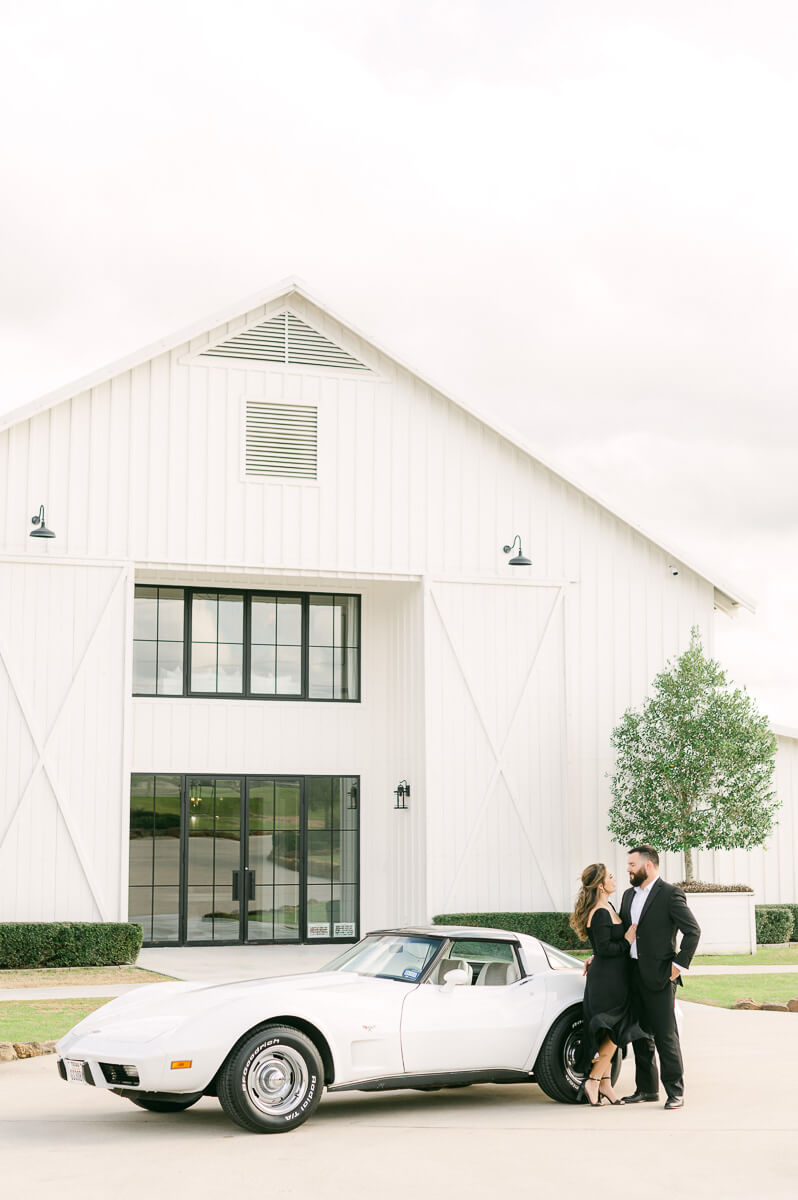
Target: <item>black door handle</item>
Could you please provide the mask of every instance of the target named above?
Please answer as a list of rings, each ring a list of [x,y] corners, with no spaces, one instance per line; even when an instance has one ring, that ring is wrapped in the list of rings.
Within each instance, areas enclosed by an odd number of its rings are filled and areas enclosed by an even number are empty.
[[[251,869],[247,869],[248,885],[248,900],[255,900],[255,871]]]
[[[232,899],[235,901],[240,899],[240,871],[236,869],[232,871]]]

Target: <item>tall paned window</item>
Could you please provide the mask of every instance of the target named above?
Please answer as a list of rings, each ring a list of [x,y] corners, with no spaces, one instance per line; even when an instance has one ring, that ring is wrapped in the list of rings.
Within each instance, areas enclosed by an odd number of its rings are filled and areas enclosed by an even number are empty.
[[[326,595],[311,595],[309,599],[309,699],[353,700],[359,698],[359,598],[352,596]]]
[[[301,696],[302,689],[302,598],[298,596],[278,596],[253,594],[251,598],[250,671],[250,691],[252,695],[283,696]]]
[[[184,689],[183,663],[184,647],[184,591],[176,588],[137,586],[135,590],[134,615],[133,691],[138,694],[163,695],[181,695]]]
[[[142,925],[144,941],[170,942],[179,940],[180,888],[180,827],[181,781],[179,776],[133,774],[131,782],[129,876],[129,920]]]
[[[306,894],[307,940],[322,940],[357,937],[358,913],[358,813],[359,807],[358,782],[355,777],[307,777],[306,839],[307,871]]]
[[[191,692],[204,694],[243,694],[244,616],[244,598],[241,593],[193,593],[191,608]]]

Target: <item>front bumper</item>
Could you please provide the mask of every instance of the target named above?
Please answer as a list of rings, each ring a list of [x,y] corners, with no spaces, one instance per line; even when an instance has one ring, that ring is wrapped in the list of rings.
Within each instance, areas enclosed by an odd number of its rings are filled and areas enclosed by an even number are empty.
[[[198,1051],[171,1038],[168,1049],[159,1043],[145,1044],[104,1037],[99,1033],[84,1036],[67,1034],[57,1045],[59,1075],[66,1080],[70,1079],[65,1060],[82,1064],[83,1081],[91,1086],[113,1090],[120,1089],[173,1094],[194,1094],[205,1091],[215,1076],[224,1055],[206,1048]],[[172,1063],[187,1063],[191,1066],[172,1067]]]

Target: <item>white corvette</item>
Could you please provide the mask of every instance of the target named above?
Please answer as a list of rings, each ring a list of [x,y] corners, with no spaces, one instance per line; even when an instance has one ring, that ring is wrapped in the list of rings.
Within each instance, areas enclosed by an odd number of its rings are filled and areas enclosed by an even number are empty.
[[[371,933],[319,972],[217,985],[182,982],[149,985],[112,1001],[75,1026],[57,1045],[59,1073],[64,1080],[108,1089],[150,1111],[175,1112],[187,1109],[205,1095],[216,1095],[228,1117],[252,1132],[281,1132],[297,1127],[313,1113],[324,1090],[439,1089],[476,1083],[536,1082],[551,1099],[573,1103],[581,1077],[577,1068],[581,1031],[582,963],[534,938],[504,931],[430,926]],[[620,1054],[613,1065],[613,1081],[620,1070]]]

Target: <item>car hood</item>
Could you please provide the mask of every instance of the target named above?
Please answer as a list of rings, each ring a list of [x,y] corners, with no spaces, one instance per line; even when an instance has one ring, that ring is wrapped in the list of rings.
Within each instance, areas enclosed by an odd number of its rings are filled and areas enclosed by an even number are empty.
[[[279,996],[306,997],[312,1003],[314,995],[326,993],[336,998],[337,1003],[345,1006],[349,996],[362,998],[371,993],[385,995],[385,988],[409,991],[411,984],[339,972],[313,972],[301,974],[216,984],[180,981],[142,986],[110,1002],[87,1017],[69,1032],[109,1034],[118,1031],[144,1041],[154,1038],[200,1013],[242,1002],[269,1005]]]

